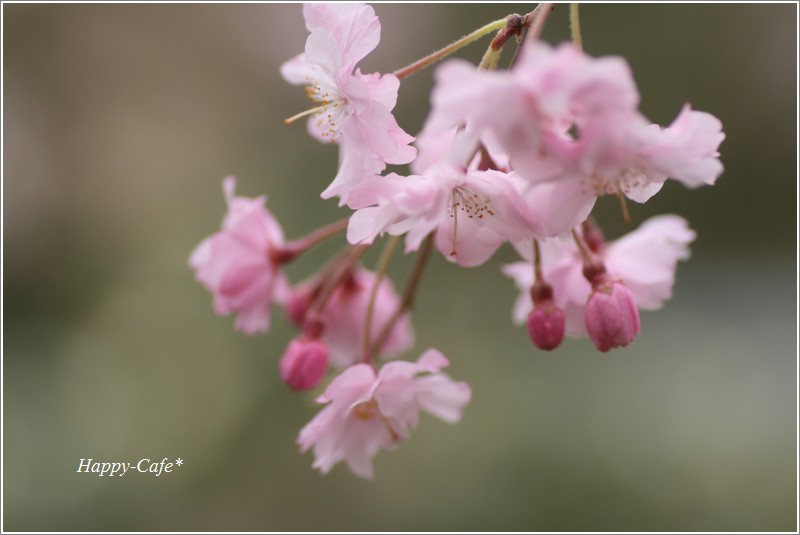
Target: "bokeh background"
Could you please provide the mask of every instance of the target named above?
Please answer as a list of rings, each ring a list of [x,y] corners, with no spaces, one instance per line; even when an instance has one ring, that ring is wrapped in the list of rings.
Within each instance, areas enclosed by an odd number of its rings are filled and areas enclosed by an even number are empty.
[[[336,149],[310,140],[301,124],[285,127],[280,120],[308,106],[302,90],[282,82],[278,65],[302,49],[306,37],[299,5],[4,5],[3,327],[4,529],[10,530],[794,530],[796,526],[796,13],[797,5],[584,5],[581,10],[585,47],[592,55],[619,54],[629,59],[642,95],[642,111],[655,122],[669,123],[686,101],[723,119],[727,138],[720,151],[727,170],[716,186],[692,191],[670,182],[649,204],[630,206],[636,223],[664,211],[682,213],[699,233],[690,262],[680,266],[674,298],[661,313],[643,313],[643,333],[630,348],[601,355],[585,340],[568,341],[554,354],[539,353],[509,317],[516,290],[497,268],[515,257],[509,248],[481,268],[463,270],[434,255],[414,312],[418,344],[410,358],[433,345],[452,358],[451,376],[471,383],[475,398],[457,427],[426,417],[408,443],[376,458],[376,480],[360,481],[341,466],[322,478],[295,446],[296,433],[315,413],[311,396],[290,394],[277,377],[277,361],[293,332],[279,311],[269,336],[248,337],[232,330],[232,318],[214,316],[209,296],[185,264],[198,241],[217,229],[224,211],[221,178],[235,173],[243,196],[266,193],[289,238],[297,237],[347,213],[317,196],[335,173]],[[365,72],[394,70],[489,21],[533,5],[376,5],[383,28],[382,44],[360,65]],[[158,478],[136,474],[110,479],[75,473],[80,457],[102,460],[185,459],[183,468]],[[403,82],[396,114],[405,130],[417,132],[427,112],[432,79],[429,70]],[[293,281],[306,277],[343,243],[335,240],[289,267]],[[560,5],[548,21],[543,37],[553,43],[568,39],[568,6]],[[604,199],[596,214],[610,237],[626,232],[614,200]],[[400,283],[411,261],[400,256],[390,272]],[[487,39],[459,54],[478,62]],[[371,250],[364,262],[372,267],[378,254]]]

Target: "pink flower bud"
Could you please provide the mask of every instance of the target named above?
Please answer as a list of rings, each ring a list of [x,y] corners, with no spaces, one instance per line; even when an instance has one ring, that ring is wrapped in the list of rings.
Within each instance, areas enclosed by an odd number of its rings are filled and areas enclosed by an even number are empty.
[[[565,329],[565,317],[563,311],[550,300],[537,304],[529,316],[527,324],[529,333],[532,340],[537,347],[543,350],[552,350],[559,346],[564,337]]]
[[[607,275],[602,275],[593,281],[593,291],[588,300],[585,310],[585,320],[588,333],[593,343],[601,352],[605,352],[614,347],[624,347],[633,341],[641,329],[640,319],[637,307],[630,291],[623,282],[611,280]]]
[[[325,344],[317,340],[305,338],[296,338],[290,342],[280,362],[280,372],[282,380],[294,391],[311,390],[324,378],[328,368],[328,350]]]

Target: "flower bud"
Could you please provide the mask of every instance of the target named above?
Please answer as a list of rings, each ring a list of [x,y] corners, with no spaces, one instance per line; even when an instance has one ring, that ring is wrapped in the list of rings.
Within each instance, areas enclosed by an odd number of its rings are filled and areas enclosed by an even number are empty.
[[[279,367],[282,380],[294,391],[311,390],[324,378],[328,368],[328,350],[325,344],[318,340],[305,338],[297,338],[291,341],[281,359]]]
[[[529,334],[532,340],[537,347],[543,350],[552,350],[559,346],[564,337],[565,329],[565,317],[563,311],[550,300],[541,303],[537,303],[534,309],[529,316],[527,324]]]
[[[588,300],[585,310],[585,320],[588,333],[590,338],[599,351],[605,352],[614,347],[623,347],[632,342],[641,330],[640,318],[636,304],[630,291],[624,283],[612,280],[606,275],[602,275],[593,281],[593,291]]]

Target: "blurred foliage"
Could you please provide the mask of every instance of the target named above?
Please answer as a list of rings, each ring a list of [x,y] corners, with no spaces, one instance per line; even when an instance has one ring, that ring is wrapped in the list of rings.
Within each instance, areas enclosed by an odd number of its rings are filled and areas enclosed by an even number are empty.
[[[664,211],[682,213],[699,233],[692,261],[680,268],[673,301],[662,312],[643,315],[643,334],[628,350],[597,355],[586,340],[568,341],[555,355],[538,352],[508,318],[516,291],[496,268],[515,257],[509,248],[480,269],[460,270],[435,256],[414,313],[419,343],[411,358],[433,344],[452,358],[451,376],[472,383],[475,398],[457,427],[425,417],[408,444],[376,458],[376,481],[359,481],[341,466],[322,478],[293,444],[298,430],[315,412],[310,396],[289,394],[277,378],[276,361],[293,332],[279,312],[271,335],[250,338],[233,331],[231,319],[214,316],[209,297],[185,265],[191,248],[216,229],[225,209],[219,182],[227,174],[239,175],[241,195],[264,194],[291,238],[347,213],[318,197],[336,166],[336,150],[309,140],[302,126],[285,127],[280,120],[308,106],[302,91],[281,81],[279,64],[302,49],[306,35],[299,5],[186,5],[4,4],[4,509],[6,530],[697,530],[789,531],[795,529],[796,411],[796,4],[582,5],[584,48],[592,55],[619,54],[630,62],[642,95],[642,111],[655,122],[669,123],[685,102],[722,118],[727,136],[721,150],[726,172],[714,187],[691,191],[672,183],[645,206],[630,206],[635,222]],[[381,4],[382,43],[361,65],[363,71],[392,71],[484,23],[532,5]],[[99,478],[75,473],[79,459],[130,460],[183,457],[185,465],[167,477]],[[428,71],[402,82],[397,119],[410,132],[418,131],[427,113],[432,77]],[[310,275],[342,241],[324,246],[288,269],[294,281]],[[610,237],[626,232],[615,201],[604,198],[596,213]],[[554,43],[568,38],[567,7],[562,4],[549,20],[543,38]],[[458,56],[478,61],[486,42],[468,47]],[[390,273],[401,281],[410,259],[401,257]]]

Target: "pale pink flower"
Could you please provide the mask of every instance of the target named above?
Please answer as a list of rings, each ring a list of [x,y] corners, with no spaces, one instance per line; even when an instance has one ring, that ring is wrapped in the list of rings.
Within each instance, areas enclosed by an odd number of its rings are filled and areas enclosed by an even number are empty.
[[[222,229],[202,242],[191,254],[189,264],[196,272],[196,278],[212,293],[215,313],[222,315],[237,313],[236,328],[250,335],[268,331],[270,324],[270,310],[272,303],[284,303],[290,294],[288,284],[278,265],[270,256],[284,244],[284,237],[281,227],[265,207],[266,195],[256,198],[236,197],[234,193],[236,182],[235,177],[228,177],[222,183],[228,205],[228,211],[223,221]]]
[[[673,178],[690,187],[713,184],[723,170],[717,149],[724,138],[720,121],[708,113],[693,111],[687,104],[672,124],[665,129],[650,123],[637,112],[600,114],[581,126],[573,166],[555,179],[560,181],[575,180],[584,192],[599,196],[605,194],[622,194],[637,202],[645,202],[660,189],[668,178]]]
[[[369,299],[376,279],[374,272],[358,267],[332,294],[322,311],[311,320],[322,324],[321,339],[329,348],[331,364],[339,368],[345,368],[362,360],[364,349],[363,345]],[[383,277],[377,289],[371,323],[371,341],[375,341],[401,304],[401,298],[397,293],[391,280],[387,277]],[[380,355],[385,358],[395,357],[412,347],[414,343],[414,334],[410,313],[404,313],[391,330],[380,350]],[[307,295],[307,289],[302,287],[295,289],[294,296]],[[292,301],[300,301],[303,297],[296,297]]]
[[[415,149],[408,144],[414,139],[400,128],[391,112],[396,103],[399,81],[394,75],[366,74],[355,68],[356,64],[377,46],[380,39],[380,24],[371,6],[360,4],[304,4],[304,17],[310,34],[304,52],[281,66],[281,73],[289,83],[306,86],[306,94],[314,104],[308,125],[311,135],[323,141],[337,141],[340,145],[340,168],[334,180],[322,194],[322,198],[340,197],[340,205],[346,203],[351,189],[364,179],[385,169],[386,164],[402,164],[410,162],[416,155]]]
[[[435,231],[435,245],[446,258],[466,267],[481,265],[507,240],[518,240],[530,235],[536,225],[525,213],[525,206],[519,194],[505,173],[493,170],[470,171],[445,162],[428,169],[426,175],[413,175],[406,177],[392,174],[365,182],[358,188],[359,206],[364,205],[351,216],[347,234],[348,241],[353,244],[370,243],[378,236],[386,233],[406,236],[406,252],[417,250],[425,237]]]
[[[648,219],[639,228],[612,242],[606,243],[596,253],[605,266],[609,277],[613,280],[622,280],[630,291],[636,306],[642,310],[657,310],[671,297],[678,261],[689,259],[689,244],[697,237],[683,218],[675,215],[663,215]],[[566,332],[572,336],[583,336],[587,334],[585,320],[585,308],[593,289],[583,274],[583,263],[573,240],[548,239],[541,243],[542,269],[545,280],[552,286],[554,303],[564,311]],[[513,308],[512,316],[516,324],[524,324],[534,307],[529,293],[534,281],[533,269],[529,260],[503,266],[503,272],[515,281],[520,294]],[[531,258],[530,246],[515,244],[523,257]]]
[[[358,364],[350,367],[333,380],[326,390],[316,401],[326,405],[300,432],[297,441],[303,453],[312,448],[315,456],[313,467],[326,474],[339,462],[344,460],[352,472],[362,478],[373,478],[372,459],[379,451],[389,449],[408,438],[409,430],[417,427],[421,410],[450,423],[459,422],[464,407],[471,400],[471,389],[466,383],[454,381],[439,371],[449,365],[449,360],[436,349],[428,349],[416,363],[396,361],[384,365],[378,373],[369,364]]]
[[[722,171],[718,148],[724,137],[719,120],[707,113],[692,111],[687,104],[672,125],[664,129],[647,121],[637,110],[639,95],[627,64],[621,57],[591,58],[567,43],[553,50],[542,42],[526,49],[514,70],[502,72],[478,71],[467,63],[455,60],[445,63],[437,70],[431,121],[440,133],[463,123],[482,137],[488,132],[494,134],[509,155],[511,168],[531,187],[518,186],[529,207],[529,214],[539,220],[539,233],[545,236],[561,235],[587,217],[599,195],[622,194],[637,202],[644,202],[660,189],[667,178],[673,178],[690,187],[714,183]]]
[[[436,83],[432,95],[432,113],[443,128],[464,124],[482,134],[486,130],[493,132],[510,155],[512,166],[527,179],[536,182],[551,179],[568,165],[573,149],[572,137],[567,133],[571,126],[599,113],[615,110],[635,109],[639,96],[627,63],[621,57],[592,58],[575,49],[571,44],[564,44],[554,49],[543,43],[524,48],[520,60],[512,71],[478,71],[470,63],[453,59],[436,69]]]

